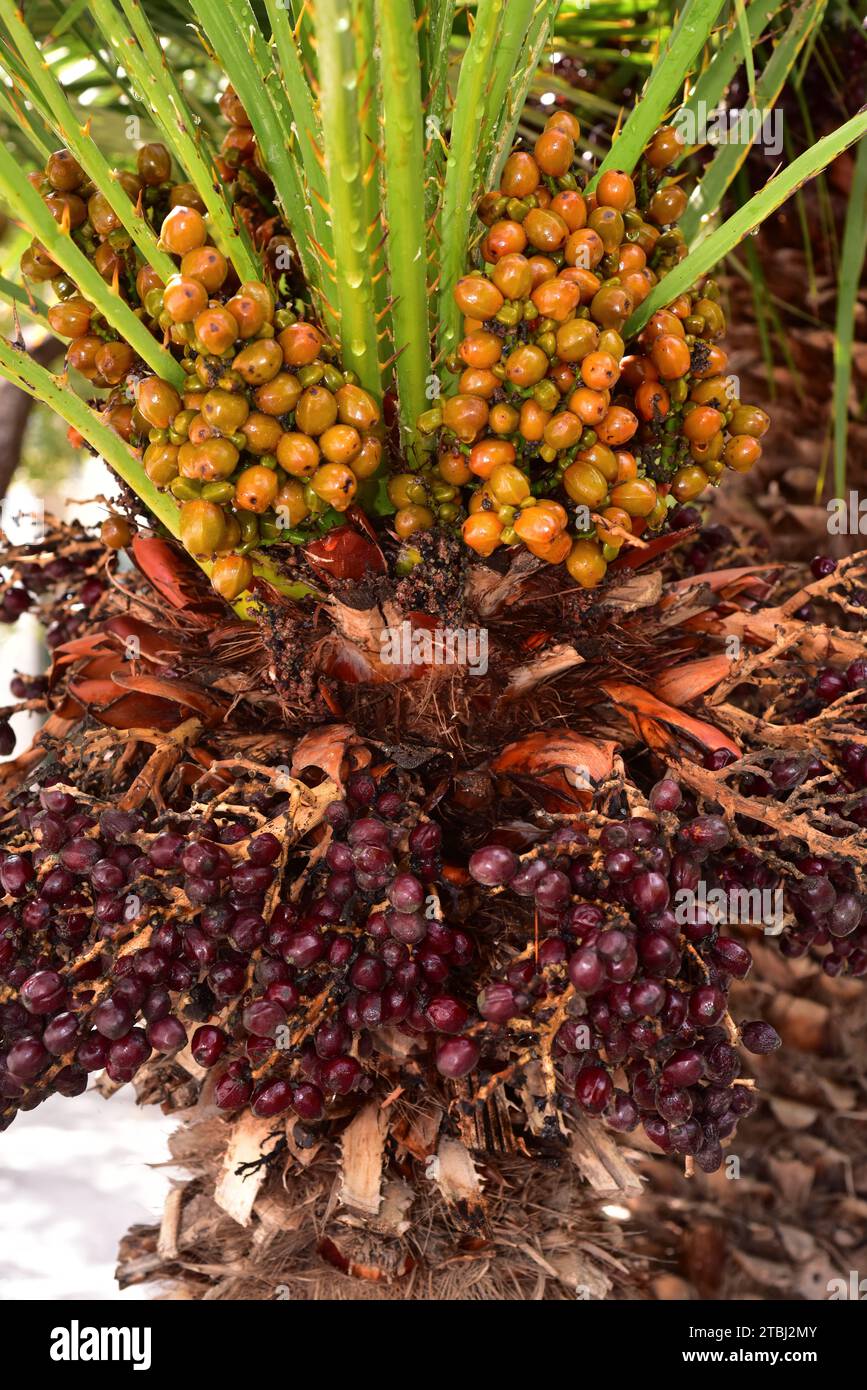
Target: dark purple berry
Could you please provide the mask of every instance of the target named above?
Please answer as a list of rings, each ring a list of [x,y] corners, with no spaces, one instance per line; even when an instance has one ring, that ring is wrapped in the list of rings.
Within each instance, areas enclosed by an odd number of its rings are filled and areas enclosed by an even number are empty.
[[[303,1082],[292,1089],[291,1098],[291,1106],[301,1119],[312,1121],[319,1119],[323,1115],[324,1105],[324,1097],[318,1086],[312,1083]]]
[[[285,1012],[277,1002],[265,1000],[259,1000],[251,1003],[244,1009],[242,1019],[244,1030],[257,1037],[275,1039],[278,1028],[285,1023]]]
[[[601,1114],[607,1106],[612,1096],[614,1088],[610,1076],[604,1068],[590,1065],[585,1067],[579,1072],[575,1085],[575,1097],[582,1108],[593,1114]]]
[[[520,997],[517,992],[510,984],[499,982],[488,986],[478,994],[477,1008],[481,1017],[490,1023],[503,1024],[519,1013],[518,1001]]]
[[[502,886],[510,882],[518,871],[519,863],[513,851],[502,845],[488,845],[474,853],[469,860],[469,873],[475,881],[485,886]]]
[[[26,1037],[14,1042],[6,1057],[6,1068],[17,1081],[24,1082],[33,1081],[51,1060],[50,1055],[41,1041],[33,1037]]]
[[[605,968],[598,954],[590,948],[582,948],[572,955],[568,964],[568,971],[571,982],[578,993],[587,995],[595,992],[601,988],[605,979]]]
[[[30,1013],[39,1015],[54,1013],[61,1007],[66,997],[66,987],[60,975],[53,970],[42,970],[30,975],[21,986],[20,994],[21,1000]]]
[[[78,1040],[78,1020],[76,1015],[69,1011],[55,1015],[47,1024],[42,1035],[43,1044],[54,1056],[61,1056],[72,1050]]]
[[[744,1023],[740,1029],[742,1043],[749,1052],[760,1055],[769,1053],[781,1046],[781,1038],[774,1028],[769,1024],[760,1020]]]
[[[178,1018],[168,1015],[151,1023],[148,1028],[147,1033],[148,1040],[153,1048],[162,1053],[171,1053],[184,1046],[187,1040],[186,1031]]]
[[[460,1078],[470,1073],[477,1065],[481,1049],[476,1041],[467,1037],[454,1037],[438,1044],[436,1051],[436,1066],[441,1075],[453,1079]]]
[[[96,1007],[93,1016],[93,1022],[98,1031],[105,1037],[111,1040],[119,1039],[129,1032],[133,1022],[133,1014],[129,1006],[124,1001],[112,996]]]
[[[425,903],[425,890],[423,885],[414,875],[407,873],[399,873],[389,886],[388,893],[389,900],[396,911],[402,913],[413,913],[419,911]]]
[[[458,999],[448,995],[443,995],[432,998],[425,1009],[426,1015],[435,1031],[451,1034],[459,1033],[466,1024],[469,1017],[469,1011]]]
[[[226,1044],[225,1034],[218,1028],[212,1025],[204,1025],[196,1030],[191,1040],[191,1052],[194,1059],[201,1067],[208,1068],[214,1066],[224,1052]]]
[[[677,810],[682,800],[682,794],[679,784],[671,778],[664,778],[655,784],[650,793],[649,803],[653,810],[660,812],[673,812]]]
[[[815,579],[822,579],[827,577],[834,573],[837,567],[837,562],[829,556],[821,555],[817,555],[810,560],[810,569]]]

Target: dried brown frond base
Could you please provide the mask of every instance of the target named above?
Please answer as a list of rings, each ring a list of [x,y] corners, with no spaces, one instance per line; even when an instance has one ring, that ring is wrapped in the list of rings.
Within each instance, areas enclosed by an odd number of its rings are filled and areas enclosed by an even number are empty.
[[[121,1287],[160,1281],[165,1298],[199,1300],[574,1300],[647,1296],[619,1226],[600,1214],[600,1200],[569,1161],[544,1165],[517,1152],[472,1157],[459,1140],[438,1134],[435,1117],[393,1115],[389,1131],[385,1112],[372,1105],[359,1113],[337,1143],[316,1138],[293,1118],[286,1125],[249,1118],[234,1126],[207,1116],[178,1130],[171,1141],[173,1157],[194,1176],[170,1192],[161,1226],[134,1226],[122,1242],[117,1277]]]

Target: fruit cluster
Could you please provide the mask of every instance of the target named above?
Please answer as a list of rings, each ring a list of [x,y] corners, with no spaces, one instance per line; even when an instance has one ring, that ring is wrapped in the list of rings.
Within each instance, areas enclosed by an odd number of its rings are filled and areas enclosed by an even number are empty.
[[[671,166],[681,147],[673,128],[656,132],[636,177],[608,170],[588,195],[574,156],[580,127],[574,117],[561,111],[550,118],[532,153],[516,148],[505,163],[499,188],[480,199],[479,269],[460,280],[454,294],[464,318],[464,335],[448,367],[458,376],[457,389],[420,419],[421,429],[437,435],[437,452],[411,472],[392,458],[388,489],[396,535],[403,541],[436,525],[459,530],[474,553],[489,557],[498,547],[523,545],[548,563],[565,563],[572,578],[584,587],[598,584],[623,545],[666,524],[672,507],[695,498],[728,467],[742,472],[756,461],[769,420],[763,411],[738,401],[719,340],[726,324],[713,281],[657,312],[633,341],[623,337],[631,314],[686,251],[677,223],[688,199]],[[252,238],[267,250],[268,282],[241,282],[209,236],[202,203],[191,184],[173,184],[170,153],[157,143],[139,149],[136,172],[118,172],[118,183],[160,234],[161,247],[178,261],[178,271],[165,285],[151,267],[139,263],[127,232],[68,151],[58,150],[32,179],[56,219],[94,261],[103,276],[183,362],[185,389],[152,376],[36,242],[21,259],[27,278],[52,281],[59,302],[48,311],[53,329],[70,340],[66,363],[108,393],[103,418],[142,455],[150,481],[178,499],[182,541],[197,558],[213,560],[214,587],[231,601],[252,583],[251,551],[279,541],[301,543],[331,527],[354,500],[372,512],[385,441],[379,402],[358,386],[296,292],[292,241],[270,202],[268,178],[242,105],[229,87],[219,103],[230,124],[217,163]]]
[[[466,514],[462,527],[465,543],[482,556],[519,543],[550,564],[565,562],[574,581],[595,586],[629,537],[664,527],[670,508],[695,498],[728,467],[744,472],[759,458],[768,416],[738,401],[719,340],[726,327],[715,283],[676,298],[668,309],[655,313],[634,342],[622,337],[631,314],[687,250],[676,225],[688,202],[680,181],[661,179],[680,149],[677,131],[664,127],[652,137],[637,182],[623,172],[606,171],[591,194],[581,192],[574,154],[580,127],[573,116],[560,111],[551,117],[532,152],[515,150],[505,163],[499,189],[484,195],[477,210],[486,231],[479,248],[480,269],[459,281],[454,296],[464,318],[464,336],[449,367],[459,375],[456,390],[422,418],[422,427],[438,433],[438,459],[426,472],[393,477],[388,490],[405,528],[452,522]]]
[[[171,160],[163,145],[146,145],[138,152],[138,174],[119,173],[117,181],[159,229],[161,247],[178,262],[178,271],[165,285],[147,264],[137,268],[130,239],[102,195],[92,192],[78,163],[67,151],[58,151],[32,180],[56,218],[93,259],[104,278],[179,355],[187,378],[182,393],[162,378],[147,375],[128,344],[119,340],[95,309],[36,244],[22,257],[22,271],[29,279],[52,280],[59,301],[47,313],[54,332],[71,340],[65,361],[98,389],[111,391],[104,410],[105,421],[130,444],[143,449],[143,464],[150,480],[179,500],[181,540],[196,557],[215,557],[213,584],[226,599],[236,598],[253,580],[249,552],[263,542],[304,540],[333,522],[351,504],[361,483],[377,471],[383,454],[378,403],[334,364],[335,352],[313,322],[298,315],[299,301],[279,307],[277,295],[287,291],[287,277],[277,274],[275,289],[262,282],[239,283],[222,252],[209,243],[203,205],[189,185],[170,186]],[[249,154],[249,127],[235,124],[247,141],[230,140],[228,149]],[[228,93],[230,106],[238,120],[237,99]]]
[[[245,282],[224,302],[215,297],[225,282],[229,268],[218,250],[205,244],[206,228],[200,215],[187,209],[172,214],[162,226],[161,238],[168,249],[181,257],[180,273],[164,287],[161,323],[183,347],[187,379],[182,396],[159,377],[145,377],[136,384],[136,411],[150,429],[143,464],[151,481],[168,490],[181,502],[180,533],[185,547],[196,557],[218,556],[212,574],[214,586],[227,600],[237,597],[253,580],[249,552],[265,541],[306,539],[303,522],[345,512],[362,483],[378,470],[382,455],[379,407],[373,397],[334,365],[321,330],[288,309],[277,309],[272,291],[262,282]]]
[[[138,262],[132,240],[107,200],[87,179],[81,167],[68,150],[61,149],[51,154],[43,171],[27,175],[56,221],[93,263],[113,292],[128,302],[155,328],[147,308],[149,296],[161,283],[151,268]],[[94,388],[111,392],[104,406],[105,421],[128,442],[133,439],[135,425],[128,383],[139,364],[131,346],[124,342],[36,240],[21,258],[21,272],[26,279],[50,283],[59,301],[48,309],[48,321],[57,335],[71,340],[66,356],[66,365],[81,374]],[[205,208],[191,183],[171,183],[171,158],[165,146],[156,143],[143,145],[138,151],[136,172],[116,170],[116,183],[147,220],[156,226],[176,208],[188,207],[201,214]]]
[[[618,819],[591,811],[521,852],[493,837],[461,862],[442,827],[421,811],[417,790],[395,773],[356,773],[325,811],[318,854],[284,841],[288,800],[272,785],[215,802],[206,815],[166,813],[158,827],[147,828],[141,813],[105,808],[55,783],[19,795],[1,862],[0,975],[6,994],[0,1009],[0,1091],[8,1120],[52,1091],[75,1096],[94,1070],[127,1082],[153,1053],[171,1055],[188,1046],[198,1065],[215,1070],[214,1099],[227,1112],[249,1106],[261,1118],[292,1111],[307,1122],[329,1115],[333,1099],[368,1093],[393,1059],[383,1027],[403,1033],[415,1065],[448,1081],[468,1076],[480,1099],[537,1055],[553,1059],[551,1104],[561,1113],[586,1112],[625,1132],[641,1123],[653,1142],[712,1171],[722,1162],[722,1144],[757,1101],[739,1052],[769,1052],[780,1040],[764,1021],[735,1025],[728,1006],[729,985],[750,971],[751,953],[701,905],[684,915],[680,898],[706,887],[779,881],[736,846],[723,819],[698,812],[691,794],[667,777],[650,789],[647,813]],[[831,943],[828,972],[867,973],[865,904],[841,868],[803,861],[785,886],[800,923],[788,954],[798,954],[804,930]]]
[[[749,1052],[768,1052],[780,1044],[771,1026],[758,1020],[736,1028],[728,1012],[729,985],[749,973],[752,956],[738,940],[721,933],[704,912],[684,921],[675,907],[678,892],[712,876],[709,857],[728,843],[728,830],[717,816],[694,816],[677,825],[663,823],[682,800],[677,784],[665,778],[651,792],[653,814],[605,824],[597,837],[564,829],[540,852],[519,858],[503,844],[489,844],[471,857],[468,870],[477,883],[508,890],[517,900],[511,910],[531,909],[542,940],[514,960],[501,979],[481,992],[478,1003],[481,1017],[501,1027],[557,1005],[553,1055],[562,1079],[561,1105],[567,1109],[570,1096],[582,1112],[603,1116],[610,1127],[626,1133],[641,1123],[647,1136],[664,1151],[690,1156],[707,1172],[716,1170],[723,1160],[722,1143],[757,1103],[751,1082],[743,1078],[738,1042]]]
[[[217,167],[226,184],[226,189],[235,217],[244,224],[254,245],[265,245],[280,225],[273,186],[259,154],[256,138],[243,105],[232,87],[228,85],[219,98],[219,111],[229,126],[220,144]],[[290,267],[288,262],[294,258],[293,244],[289,236],[278,233],[268,248],[272,260],[281,247],[286,251],[278,268],[286,272]]]
[[[130,237],[105,197],[90,183],[76,159],[64,148],[51,153],[44,170],[26,176],[58,224],[72,235],[77,245],[87,254],[104,280],[124,297],[142,299],[149,286],[146,279],[137,286],[138,265]],[[189,206],[203,212],[205,208],[193,184],[171,182],[171,156],[162,144],[144,144],[137,152],[136,171],[116,170],[116,183],[149,221],[161,220],[175,206]],[[21,272],[29,281],[51,282],[61,302],[53,311],[52,327],[64,336],[85,336],[64,332],[64,324],[77,325],[92,314],[92,307],[78,299],[76,289],[40,243],[34,240],[21,258]],[[100,343],[90,356],[81,355],[88,379],[101,386],[118,383],[125,373],[117,374],[117,361],[105,353],[99,367],[94,360],[96,351],[107,341],[100,334]]]

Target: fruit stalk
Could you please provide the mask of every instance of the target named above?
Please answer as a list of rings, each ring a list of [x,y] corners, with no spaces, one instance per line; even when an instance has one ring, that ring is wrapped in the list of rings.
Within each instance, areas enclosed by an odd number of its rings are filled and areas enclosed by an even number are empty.
[[[158,120],[161,133],[168,143],[181,167],[193,181],[208,211],[216,243],[234,266],[240,280],[255,279],[261,275],[261,266],[244,232],[236,227],[229,207],[220,190],[220,181],[210,149],[168,65],[146,17],[136,0],[120,0],[130,29],[124,30],[119,16],[107,0],[93,0],[92,8],[119,61],[128,69],[142,96],[151,106]]]

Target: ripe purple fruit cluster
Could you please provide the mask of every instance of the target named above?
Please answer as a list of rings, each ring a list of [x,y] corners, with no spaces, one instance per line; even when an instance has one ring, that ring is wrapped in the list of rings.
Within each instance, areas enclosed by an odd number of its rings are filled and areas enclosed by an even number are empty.
[[[104,582],[93,570],[102,553],[100,544],[77,529],[69,534],[76,544],[69,546],[70,554],[52,553],[49,559],[34,554],[34,558],[15,561],[13,578],[0,589],[0,624],[12,624],[25,613],[36,611],[46,627],[45,642],[52,649],[78,635],[104,591]],[[43,547],[34,545],[33,550],[37,553]]]
[[[642,1126],[653,1142],[712,1171],[722,1162],[724,1142],[757,1101],[753,1081],[742,1073],[746,1054],[772,1051],[780,1039],[762,1020],[736,1024],[729,1009],[730,986],[751,970],[742,931],[719,924],[701,903],[700,888],[782,887],[796,924],[782,939],[787,954],[825,947],[827,971],[867,974],[865,902],[845,865],[800,857],[786,880],[733,843],[724,818],[698,812],[690,793],[668,777],[650,789],[647,814],[614,819],[596,810],[515,848],[500,837],[468,853],[458,837],[421,811],[417,789],[395,772],[380,780],[358,771],[311,839],[287,847],[278,832],[291,803],[272,787],[233,796],[231,809],[215,805],[208,817],[168,813],[152,828],[141,813],[100,807],[59,784],[20,794],[0,865],[0,985],[0,1091],[5,1122],[53,1092],[77,1095],[95,1070],[124,1083],[152,1056],[184,1053],[213,1074],[212,1094],[220,1110],[314,1122],[366,1094],[406,1056],[435,1089],[466,1077],[470,1095],[508,1084],[528,1056],[550,1056],[554,1062],[552,1102],[562,1111],[597,1115],[616,1131]],[[677,908],[685,889],[699,904],[685,918]]]
[[[237,815],[148,832],[139,813],[110,810],[98,814],[61,786],[49,786],[17,807],[16,846],[0,858],[0,982],[18,996],[0,1004],[0,1091],[9,1121],[16,1108],[30,1108],[52,1090],[71,1095],[84,1089],[88,1073],[105,1069],[113,1081],[127,1082],[154,1053],[172,1054],[187,1046],[200,1067],[217,1068],[214,1099],[226,1111],[249,1105],[262,1118],[292,1110],[305,1120],[319,1119],[328,1100],[371,1087],[365,1066],[374,1033],[390,1023],[435,1040],[432,1061],[443,1076],[464,1075],[479,1057],[476,1043],[460,1034],[470,1010],[449,988],[452,972],[465,970],[475,955],[471,936],[431,911],[430,887],[438,875],[441,832],[394,791],[382,791],[372,777],[358,773],[349,783],[346,798],[326,810],[331,842],[300,899],[293,903],[287,889],[303,868],[303,855],[284,865],[282,840],[268,830],[252,834],[256,820],[279,818],[289,806],[284,795],[255,793],[249,821]]]
[[[867,977],[867,917],[863,876],[846,856],[824,857],[810,853],[808,847],[795,840],[775,846],[778,865],[787,860],[790,871],[774,870],[752,850],[731,848],[718,868],[720,882],[728,890],[761,891],[772,895],[780,891],[784,896],[787,924],[779,939],[781,952],[791,959],[811,955],[829,977],[845,974],[859,978]],[[867,743],[845,743],[840,750],[836,777],[821,758],[808,750],[797,754],[782,754],[769,762],[765,774],[744,773],[735,785],[742,796],[757,796],[786,806],[793,795],[819,778],[823,801],[834,808],[840,824],[849,820],[854,836],[867,825]],[[726,749],[708,756],[704,765],[717,772],[735,760]],[[851,690],[867,682],[865,663],[859,660],[850,664]]]
[[[748,1022],[739,1030],[727,1012],[730,983],[747,975],[753,961],[745,945],[703,921],[681,925],[671,905],[677,888],[698,883],[702,860],[729,843],[725,823],[713,816],[693,817],[671,834],[656,818],[637,816],[605,824],[598,834],[561,830],[543,850],[520,858],[503,845],[489,844],[472,855],[468,870],[477,883],[508,890],[510,906],[538,923],[539,948],[522,954],[479,997],[478,1010],[496,1035],[514,1021],[563,1016],[552,1043],[561,1089],[559,1106],[603,1117],[610,1128],[626,1133],[641,1124],[648,1137],[665,1151],[691,1157],[704,1171],[713,1172],[723,1161],[722,1143],[757,1103],[752,1081],[742,1075],[742,1051],[763,1053],[780,1045],[774,1029],[760,1021]],[[675,812],[681,801],[680,787],[668,779],[655,786],[650,803],[656,811]]]

